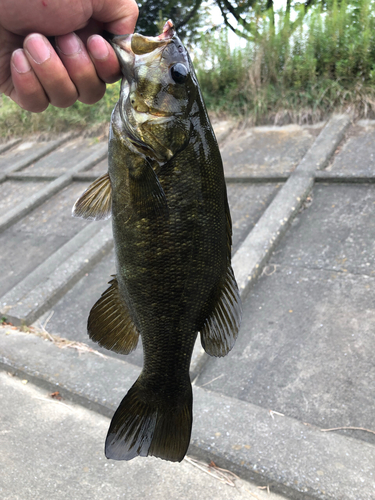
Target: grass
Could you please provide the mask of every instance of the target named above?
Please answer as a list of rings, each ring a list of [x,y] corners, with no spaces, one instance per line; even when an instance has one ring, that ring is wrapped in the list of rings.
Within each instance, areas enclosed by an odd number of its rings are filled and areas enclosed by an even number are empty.
[[[207,37],[202,40],[199,55],[193,59],[208,107],[214,111],[228,113],[246,119],[253,124],[272,123],[280,124],[293,122],[302,123],[319,121],[335,111],[349,110],[360,117],[375,117],[375,0],[354,0],[349,4],[342,0],[339,8],[336,0],[328,0],[324,8],[320,4],[311,8],[307,15],[292,22],[286,12],[278,12],[273,23],[271,13],[260,13],[256,24],[258,28],[253,41],[247,43],[246,48],[230,50],[226,31],[222,32],[218,37]]]
[[[102,100],[93,105],[86,105],[77,101],[74,105],[66,109],[57,108],[50,105],[44,113],[32,113],[22,109],[7,97],[3,95],[0,99],[0,138],[6,139],[13,136],[23,136],[40,132],[56,134],[75,129],[85,129],[89,127],[94,127],[103,122],[109,122],[112,111],[118,99],[120,88],[120,82],[111,85],[107,85],[107,90],[105,95]]]

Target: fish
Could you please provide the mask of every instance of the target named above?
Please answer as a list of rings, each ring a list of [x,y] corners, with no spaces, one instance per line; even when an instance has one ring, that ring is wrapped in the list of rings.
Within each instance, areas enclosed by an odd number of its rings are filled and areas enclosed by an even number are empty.
[[[153,456],[176,463],[183,459],[190,443],[192,427],[192,389],[189,370],[194,345],[199,332],[202,346],[210,356],[223,357],[233,348],[240,327],[242,311],[241,300],[231,263],[232,227],[221,156],[189,54],[174,30],[173,22],[169,20],[159,36],[149,37],[138,34],[107,36],[118,58],[123,75],[119,100],[112,112],[108,148],[108,172],[92,183],[74,205],[73,215],[91,220],[112,219],[116,269],[107,289],[91,309],[87,326],[89,337],[103,347],[125,355],[134,350],[141,335],[144,353],[143,368],[138,378],[120,403],[111,421],[105,444],[105,457],[116,460],[130,460],[138,456]]]

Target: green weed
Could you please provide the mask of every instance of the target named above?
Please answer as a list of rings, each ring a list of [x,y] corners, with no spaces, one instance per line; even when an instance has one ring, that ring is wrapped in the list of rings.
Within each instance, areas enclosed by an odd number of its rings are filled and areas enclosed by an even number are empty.
[[[215,38],[211,35],[203,38],[201,46],[203,56],[196,56],[194,62],[206,101],[210,109],[245,117],[253,124],[297,122],[316,122],[334,111],[351,110],[359,116],[373,116],[375,108],[375,4],[373,0],[355,0],[349,4],[342,0],[338,8],[337,0],[328,0],[324,7],[320,4],[311,8],[307,15],[298,17],[292,22],[286,13],[278,12],[274,21],[270,12],[259,13],[258,28],[254,35],[254,41],[248,42],[245,48],[230,50],[226,31]]]
[[[112,111],[115,105],[118,100],[120,88],[120,82],[108,86],[104,97],[97,103],[93,105],[86,105],[77,101],[74,105],[66,109],[57,108],[50,105],[43,113],[33,113],[23,110],[12,101],[5,96],[1,96],[0,105],[0,137],[20,136],[43,132],[59,133],[75,129],[83,129],[97,124],[103,122],[109,122]]]

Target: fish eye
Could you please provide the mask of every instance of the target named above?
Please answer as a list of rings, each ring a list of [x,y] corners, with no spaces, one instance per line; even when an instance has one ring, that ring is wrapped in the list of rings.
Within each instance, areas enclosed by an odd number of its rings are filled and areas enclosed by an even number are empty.
[[[171,67],[171,74],[172,78],[175,82],[179,84],[183,84],[186,80],[188,75],[188,71],[186,67],[186,66],[181,63],[178,63]]]

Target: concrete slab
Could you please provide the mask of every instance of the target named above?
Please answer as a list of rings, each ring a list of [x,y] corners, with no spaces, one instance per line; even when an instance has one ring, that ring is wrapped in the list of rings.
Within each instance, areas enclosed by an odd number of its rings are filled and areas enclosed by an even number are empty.
[[[10,140],[2,144],[0,144],[0,155],[19,144],[22,140],[21,138],[17,138]]]
[[[1,298],[0,309],[10,322],[17,325],[24,324],[29,325],[37,319],[51,307],[83,276],[113,248],[112,230],[109,224],[103,222],[94,227],[96,234],[79,245],[66,260],[58,261],[63,249],[76,239],[80,240],[81,233],[86,231],[81,231],[76,237],[72,239],[48,259],[43,262],[34,272],[30,274],[7,294]],[[51,261],[56,262],[56,266],[50,273]],[[33,286],[27,289],[24,285],[30,280]],[[18,291],[23,288],[22,294]],[[29,279],[33,276],[34,280]]]
[[[280,188],[281,184],[269,183],[249,184],[227,183],[227,187],[228,197],[232,220],[232,254],[233,256],[245,239],[247,235],[258,221],[264,211],[268,206]]]
[[[3,174],[14,172],[26,167],[49,153],[69,139],[72,134],[63,134],[60,138],[53,141],[43,142],[34,141],[32,140],[23,142],[16,147],[4,153],[0,157],[0,181]]]
[[[69,171],[57,178],[42,189],[22,202],[17,206],[7,212],[6,214],[0,215],[0,232],[11,226],[13,224],[18,221],[32,210],[39,206],[54,195],[72,182],[75,174],[85,171],[107,156],[107,145],[99,144],[97,148],[92,152],[83,160],[70,169]],[[7,174],[4,174],[2,180],[0,174],[0,182],[3,182],[7,178]]]
[[[324,185],[320,184],[315,186],[312,195],[312,203],[307,210],[298,215],[293,223],[293,230],[289,233],[288,238],[280,244],[271,261],[279,264],[330,270],[347,273],[363,274],[375,277],[375,221],[374,217],[375,203],[375,186],[363,184],[334,184]]]
[[[25,182],[13,180],[8,180],[1,184],[0,212],[0,213],[5,214],[8,210],[12,209],[24,200],[25,198],[30,196],[36,193],[47,185],[47,181],[35,182]]]
[[[150,496],[155,499],[182,498],[189,500],[210,500],[214,498],[240,500],[251,497],[261,500],[282,500],[280,496],[260,489],[255,485],[229,475],[225,476],[234,480],[233,486],[224,483],[217,476],[213,478],[215,471],[202,464],[196,464],[188,459],[179,464],[170,463],[153,458],[123,462],[106,461],[103,452],[103,441],[109,425],[109,419],[70,402],[52,399],[47,391],[0,372],[0,396],[3,403],[0,411],[2,420],[0,466],[3,472],[0,478],[0,496],[5,500],[29,500],[39,498],[58,500],[73,498],[77,500],[89,498],[93,500],[129,498],[140,500]]]
[[[370,185],[318,185],[307,205],[295,194],[302,185],[304,196],[312,185],[317,168],[324,169],[331,153],[337,149],[336,158],[344,148],[339,143],[348,117],[336,117],[330,122],[331,132],[320,136],[276,196],[262,189],[266,184],[228,186],[234,218],[235,241],[244,243],[234,257],[244,265],[243,279],[259,275],[273,248],[280,240],[280,251],[272,256],[257,285],[249,288],[251,301],[245,300],[244,326],[234,352],[227,359],[213,360],[217,370],[206,378],[204,387],[194,387],[195,421],[191,451],[228,469],[228,463],[244,477],[275,482],[289,499],[372,500],[374,496],[373,466],[375,462],[373,434],[374,424],[370,410],[374,395],[375,374],[370,361],[375,345],[371,345],[374,308],[371,301],[374,287],[373,258],[374,227],[371,218],[374,199]],[[107,415],[111,413],[139,372],[141,357],[124,363],[125,357],[100,357],[91,353],[78,354],[84,347],[76,344],[78,350],[57,348],[72,345],[63,340],[55,345],[27,335],[16,336],[13,332],[0,338],[1,366],[24,375],[51,390],[57,385],[65,396]],[[87,342],[85,323],[89,309],[106,286],[112,255],[106,261],[102,260],[92,273],[88,273],[70,291],[69,301],[64,297],[52,307],[55,312],[46,327],[49,332],[54,321],[59,334],[66,338],[74,328],[74,319],[78,318],[80,340]],[[262,174],[254,170],[242,177],[235,172],[231,178],[237,181],[250,178],[286,179],[291,172],[275,173],[271,169]],[[317,174],[336,175],[341,181],[352,177],[362,181],[371,174],[362,171],[358,174],[321,170]],[[90,167],[83,163],[62,176],[67,183]],[[259,217],[263,201],[270,208],[276,202],[278,207],[273,217]],[[279,239],[301,207],[309,206],[296,219],[284,242]],[[320,427],[357,427],[356,431],[321,432]],[[19,230],[19,246],[27,257],[24,234]],[[250,254],[257,247],[263,257],[253,262]],[[41,247],[49,245],[48,235],[41,233]],[[256,221],[257,225],[243,242],[243,236]],[[80,311],[80,304],[92,298],[86,310]],[[232,365],[226,363],[235,353],[238,357]],[[258,247],[253,245],[255,235],[264,237],[256,240]],[[105,159],[98,175],[106,169]],[[224,387],[229,395],[220,394]],[[315,137],[317,130],[307,132]],[[31,249],[32,259],[38,253]],[[46,321],[51,309],[41,320]],[[354,137],[352,128],[347,137]],[[248,402],[246,394],[255,399]],[[225,140],[230,143],[233,133]],[[211,362],[206,367],[206,376]]]
[[[232,176],[245,177],[252,174],[262,175],[268,173],[281,174],[290,173],[296,167],[315,140],[315,135],[309,129],[296,125],[290,125],[281,127],[259,127],[248,129],[234,131],[227,140],[221,151],[224,165],[225,175]]]
[[[243,325],[235,350],[220,365],[210,360],[198,384],[205,384],[217,377],[208,387],[323,427],[356,426],[375,430],[372,402],[375,396],[375,373],[372,361],[374,348],[372,325],[375,320],[373,302],[375,288],[374,261],[375,224],[373,215],[375,200],[375,185],[317,185],[313,191],[313,203],[296,218],[288,235],[281,243],[271,259],[255,289],[250,293],[245,305]],[[354,437],[375,443],[373,434],[359,431],[351,432]],[[230,379],[222,379],[222,373],[238,374]]]
[[[214,120],[212,121],[212,125],[218,144],[219,142],[219,146],[222,146],[223,144],[230,135],[234,129],[238,128],[237,127],[236,123],[231,120]]]
[[[85,343],[94,348],[107,355],[111,355],[130,362],[141,367],[143,363],[142,351],[138,347],[136,351],[125,357],[101,348],[95,343],[90,340],[87,334],[87,320],[91,308],[108,286],[108,282],[115,273],[115,263],[114,250],[104,257],[97,265],[80,280],[54,305],[52,309],[45,314],[34,323],[37,325],[44,325],[48,332],[76,341]]]
[[[188,454],[202,458],[208,463],[212,460],[219,466],[233,471],[263,486],[269,485],[272,491],[283,492],[287,498],[299,500],[372,500],[375,486],[374,477],[375,446],[333,433],[323,433],[313,426],[307,426],[289,417],[275,414],[252,404],[225,396],[194,386],[194,421],[191,445]],[[54,344],[37,337],[12,330],[7,336],[7,327],[0,328],[0,365],[6,370],[19,375],[21,379],[33,381],[50,393],[58,390],[64,398],[74,401],[107,415],[111,415],[127,389],[137,375],[139,369],[116,359],[98,356],[91,352],[84,352],[80,345],[70,349],[67,342],[61,341]],[[102,453],[103,441],[96,441],[93,449],[87,444],[91,457],[98,451]],[[85,450],[83,433],[74,429],[80,440],[80,449]],[[131,463],[144,462],[149,468],[147,461],[135,460]],[[80,451],[74,449],[74,456],[80,456]]]
[[[265,211],[257,224],[247,237],[233,258],[232,264],[242,298],[245,297],[278,243],[287,230],[288,226],[300,209],[313,186],[316,170],[326,165],[340,142],[350,122],[350,117],[346,115],[335,115],[328,123],[315,140],[313,145],[284,184]]]
[[[360,120],[349,129],[347,133],[346,140],[338,150],[333,160],[327,169],[333,173],[356,175],[373,175],[375,164],[375,120]]]
[[[74,183],[50,198],[47,202],[30,212],[27,216],[0,234],[0,257],[2,264],[2,272],[0,278],[0,296],[4,295],[9,290],[49,256],[87,225],[89,223],[81,219],[75,219],[71,217],[71,209],[75,201],[86,187],[80,183]]]
[[[373,363],[374,341],[372,333],[375,316],[373,302],[375,278],[321,270],[289,267],[276,263],[265,268],[269,276],[263,275],[245,303],[242,328],[234,350],[220,362],[209,360],[197,382],[201,386],[270,409],[323,428],[350,426],[366,428],[375,431],[373,404],[375,396],[375,368]],[[361,431],[349,431],[352,436],[375,444],[374,434]]]
[[[102,147],[103,143],[99,143],[94,139],[83,139],[77,138],[72,141],[67,142],[54,151],[22,170],[22,173],[29,175],[48,176],[53,175],[57,177],[65,173],[75,166],[94,152]]]

